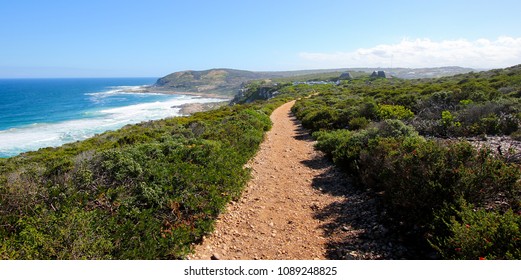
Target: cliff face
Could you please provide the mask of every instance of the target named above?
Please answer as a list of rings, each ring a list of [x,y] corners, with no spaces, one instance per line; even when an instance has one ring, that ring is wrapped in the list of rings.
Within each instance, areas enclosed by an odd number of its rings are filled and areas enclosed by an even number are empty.
[[[268,78],[268,75],[254,72],[230,69],[210,69],[212,70],[200,71],[187,71],[175,72],[157,80],[156,84],[153,86],[162,88],[166,90],[171,90],[183,92],[216,93],[224,95],[232,95],[236,94],[243,84],[252,80]]]

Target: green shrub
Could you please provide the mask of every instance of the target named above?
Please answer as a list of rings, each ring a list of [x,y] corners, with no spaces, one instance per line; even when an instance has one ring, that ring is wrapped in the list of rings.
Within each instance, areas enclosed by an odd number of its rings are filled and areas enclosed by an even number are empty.
[[[404,231],[408,231],[416,227],[424,227],[432,221],[433,215],[433,209],[438,209],[451,200],[454,189],[450,186],[459,178],[453,172],[452,166],[446,163],[447,150],[431,141],[426,141],[418,137],[408,137],[403,139],[383,138],[372,142],[361,158],[360,163],[360,177],[364,185],[380,191],[384,191],[384,201],[393,217],[402,223]]]
[[[350,120],[348,126],[350,130],[357,130],[366,128],[368,126],[369,122],[365,117],[357,117]]]
[[[412,118],[414,117],[414,113],[409,109],[401,105],[396,105],[380,104],[378,107],[377,114],[380,120],[391,119],[407,120]]]
[[[358,114],[362,117],[365,117],[366,119],[375,120],[378,118],[379,107],[375,102],[374,100],[368,99],[370,100],[365,100],[360,106]]]
[[[338,111],[334,110],[330,108],[321,108],[320,110],[308,112],[302,119],[302,123],[304,126],[313,130],[327,129],[327,130],[335,128],[335,124],[339,118]]]
[[[469,105],[473,103],[473,100],[469,99],[463,99],[465,100],[461,100],[460,99],[459,104],[465,106]]]
[[[450,111],[442,111],[441,118],[440,122],[443,127],[448,128],[455,126],[461,126],[461,123],[457,122],[454,121],[454,117],[451,113]]]
[[[376,124],[377,131],[375,131],[376,135],[380,137],[391,138],[395,138],[408,137],[417,136],[418,134],[415,129],[411,126],[407,125],[399,120],[394,120],[388,119]]]
[[[458,135],[459,134],[459,130],[461,126],[461,122],[455,121],[455,119],[451,112],[447,110],[441,112],[441,118],[439,121],[439,126],[438,128],[434,128],[436,132],[437,135],[445,137],[448,136]]]
[[[361,153],[368,145],[370,141],[379,138],[400,137],[408,137],[417,135],[416,131],[411,127],[406,125],[399,120],[386,120],[376,124],[370,128],[354,132],[347,130],[336,130],[329,132],[315,132],[313,135],[317,140],[316,148],[331,156],[334,162],[344,168],[351,173],[356,174],[359,169],[359,160]]]
[[[484,134],[499,135],[508,135],[516,131],[519,127],[519,116],[517,115],[518,109],[516,103],[509,101],[497,101],[493,102],[487,102],[479,104],[474,103],[467,106],[460,111],[457,118],[461,123],[463,135],[480,135]]]
[[[482,209],[475,209],[470,205],[463,202],[460,210],[448,219],[444,216],[449,232],[449,236],[438,238],[434,237],[431,242],[436,249],[447,259],[465,259],[469,260],[486,259],[521,259],[521,216],[509,210],[503,213],[496,211],[489,211]]]

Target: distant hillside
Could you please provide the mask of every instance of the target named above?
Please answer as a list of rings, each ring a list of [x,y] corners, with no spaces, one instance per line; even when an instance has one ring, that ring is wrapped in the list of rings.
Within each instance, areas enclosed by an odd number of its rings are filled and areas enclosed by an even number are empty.
[[[279,81],[299,81],[303,79],[316,80],[325,77],[331,78],[331,75],[339,75],[344,72],[362,73],[360,72],[371,73],[375,70],[383,70],[395,77],[407,79],[426,78],[434,78],[466,73],[474,71],[474,69],[458,67],[440,67],[436,68],[421,68],[417,69],[407,68],[355,68],[302,70],[294,71],[266,72],[259,72],[231,69],[213,69],[201,71],[192,71],[192,70],[176,72],[168,75],[157,80],[153,87],[162,90],[182,92],[212,93],[230,96],[234,96],[244,83],[254,80],[269,79],[279,79]]]
[[[229,69],[210,69],[212,70],[198,71],[186,71],[176,72],[159,79],[154,86],[159,87],[165,90],[171,90],[183,92],[217,93],[225,95],[233,95],[240,89],[242,84],[249,81],[273,77],[262,73],[241,70]]]
[[[471,68],[467,68],[452,66],[454,67],[447,67],[425,68],[391,68],[375,69],[378,70],[383,70],[389,73],[393,76],[404,79],[432,78],[437,78],[456,75],[461,74],[468,73],[476,70]]]
[[[384,71],[395,77],[405,79],[432,78],[436,78],[466,73],[474,71],[478,71],[476,69],[453,66],[447,67],[419,68],[350,68],[328,69],[301,70],[295,71],[267,72],[260,72],[262,74],[288,78],[295,77],[299,77],[320,74],[327,74],[348,72],[352,72],[357,74],[362,72],[371,74],[374,71]]]

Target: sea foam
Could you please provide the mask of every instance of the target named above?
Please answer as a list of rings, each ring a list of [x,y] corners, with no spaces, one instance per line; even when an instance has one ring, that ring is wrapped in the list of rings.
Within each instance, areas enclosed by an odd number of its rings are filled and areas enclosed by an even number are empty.
[[[180,105],[191,103],[203,103],[223,101],[223,99],[213,98],[202,98],[184,95],[172,95],[172,98],[162,101],[150,102],[112,108],[98,110],[89,112],[85,112],[85,118],[53,123],[41,123],[0,131],[0,157],[8,157],[16,155],[23,152],[36,150],[45,147],[56,147],[68,143],[86,139],[100,133],[110,130],[119,129],[125,125],[138,123],[143,121],[160,119],[168,117],[179,116]],[[121,90],[129,90],[129,88],[118,87],[104,92],[89,94],[98,98],[103,98],[109,96],[123,94],[159,94],[157,93],[140,93],[126,92]]]

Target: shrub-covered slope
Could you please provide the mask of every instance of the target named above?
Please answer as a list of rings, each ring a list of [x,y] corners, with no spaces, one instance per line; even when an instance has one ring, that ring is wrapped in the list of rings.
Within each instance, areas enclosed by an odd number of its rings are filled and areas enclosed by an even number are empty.
[[[388,216],[382,218],[403,237],[420,246],[430,244],[442,257],[452,259],[521,259],[521,177],[520,164],[516,162],[518,151],[482,149],[478,150],[467,142],[458,140],[454,137],[501,135],[519,137],[521,84],[521,65],[509,68],[431,80],[410,80],[362,78],[344,82],[339,86],[310,86],[306,90],[317,94],[297,102],[292,110],[305,126],[313,130],[318,141],[317,148],[325,152],[362,187],[371,189],[380,196],[382,204],[387,210]]]
[[[185,92],[218,93],[224,95],[234,95],[241,88],[242,84],[252,80],[267,78],[274,76],[255,72],[231,69],[210,69],[212,70],[198,71],[183,71],[170,74],[157,80],[156,84],[154,86],[164,89]]]
[[[182,258],[190,251],[190,245],[212,230],[214,220],[229,200],[237,198],[249,177],[249,170],[242,167],[253,156],[263,138],[263,133],[271,127],[269,113],[284,101],[283,97],[260,104],[234,106],[184,117],[148,122],[105,133],[84,141],[27,153],[13,158],[0,160],[0,259],[173,259]]]

